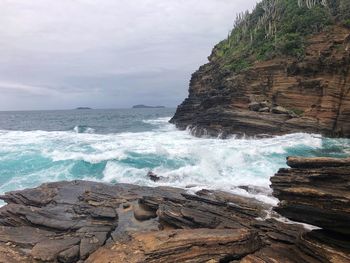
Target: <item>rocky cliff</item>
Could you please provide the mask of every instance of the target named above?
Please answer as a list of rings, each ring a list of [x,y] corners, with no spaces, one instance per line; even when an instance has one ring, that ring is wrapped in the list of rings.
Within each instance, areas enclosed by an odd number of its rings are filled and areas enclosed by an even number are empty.
[[[300,159],[290,158],[288,162],[293,168],[280,170],[272,179],[273,194],[280,199],[280,204],[274,209],[289,218],[322,227],[322,230],[309,230],[298,224],[281,219],[279,215],[272,211],[272,207],[258,201],[225,192],[204,190],[191,194],[181,189],[165,187],[153,188],[122,184],[111,185],[94,182],[75,181],[44,184],[37,188],[7,193],[0,197],[8,203],[0,209],[0,262],[12,263],[27,262],[61,262],[65,263],[82,262],[92,263],[191,262],[217,263],[221,262],[264,263],[276,262],[291,263],[311,263],[326,262],[343,263],[350,262],[349,223],[349,187],[350,159]]]
[[[275,54],[272,58],[259,60],[254,58],[249,65],[240,70],[234,70],[226,65],[224,59],[218,55],[222,51],[217,45],[209,59],[209,63],[200,67],[198,71],[193,74],[190,82],[189,95],[178,108],[175,115],[171,120],[178,128],[183,129],[190,127],[195,135],[209,134],[215,136],[233,134],[260,135],[277,135],[295,132],[302,132],[319,133],[327,136],[340,137],[350,137],[350,29],[342,25],[335,24],[322,31],[307,35],[303,48],[304,55],[300,57]],[[232,56],[234,61],[238,55],[227,54],[225,58]],[[238,57],[245,63],[244,57]],[[235,49],[239,49],[238,45]]]

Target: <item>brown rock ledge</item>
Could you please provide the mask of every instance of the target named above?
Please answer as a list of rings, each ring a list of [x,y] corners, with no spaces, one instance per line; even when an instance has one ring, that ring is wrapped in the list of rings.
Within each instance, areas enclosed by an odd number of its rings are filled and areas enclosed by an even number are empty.
[[[107,262],[111,263],[162,262],[287,262],[299,263],[304,262],[350,262],[350,252],[348,228],[343,219],[350,214],[346,206],[340,207],[337,202],[345,202],[348,194],[349,180],[342,172],[349,172],[349,166],[331,167],[328,162],[325,168],[282,169],[272,180],[275,195],[282,201],[276,210],[290,218],[295,219],[292,212],[298,201],[305,217],[298,216],[298,221],[310,223],[321,222],[320,226],[325,226],[323,230],[306,230],[300,225],[288,223],[278,220],[278,215],[271,211],[272,207],[255,200],[220,191],[201,190],[195,194],[190,194],[181,189],[165,187],[151,188],[125,184],[112,185],[85,181],[62,182],[45,184],[37,188],[11,192],[0,197],[9,204],[0,208],[0,262],[12,263],[23,262]],[[315,215],[312,209],[318,209],[323,199],[316,200],[312,194],[314,189],[306,192],[310,202],[302,196],[289,201],[290,193],[299,193],[307,187],[319,187],[322,191],[331,186],[333,194],[325,205],[334,202],[334,208],[330,214],[335,215],[333,227],[323,223],[331,219],[325,210],[317,214],[318,220],[311,220]],[[304,188],[294,191],[284,190],[290,185],[302,183]],[[293,200],[292,211],[287,205]],[[311,161],[307,158],[304,163],[309,165]],[[308,205],[303,208],[303,203],[308,201]],[[298,160],[298,165],[302,165],[302,160]],[[333,169],[332,174],[326,169]]]
[[[276,175],[271,179],[273,191],[273,195],[281,201],[279,206],[274,209],[282,215],[293,220],[321,227],[327,230],[350,235],[350,159],[318,158],[302,158],[288,157],[287,164],[294,168],[286,169],[280,169]]]

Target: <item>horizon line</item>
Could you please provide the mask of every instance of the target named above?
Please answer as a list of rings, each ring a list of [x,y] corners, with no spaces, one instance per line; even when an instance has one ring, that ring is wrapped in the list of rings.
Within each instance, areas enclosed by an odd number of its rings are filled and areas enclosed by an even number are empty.
[[[75,108],[59,109],[32,109],[14,110],[0,110],[0,112],[22,112],[39,111],[74,111],[72,110],[82,111],[87,110],[85,111],[94,110],[119,110],[134,109],[138,110],[139,109],[158,109],[156,108],[133,108],[134,105],[129,107],[115,108],[95,108],[85,107],[89,109],[77,109],[80,107]],[[162,106],[166,109],[174,109],[178,106]],[[82,108],[84,108],[83,106]]]

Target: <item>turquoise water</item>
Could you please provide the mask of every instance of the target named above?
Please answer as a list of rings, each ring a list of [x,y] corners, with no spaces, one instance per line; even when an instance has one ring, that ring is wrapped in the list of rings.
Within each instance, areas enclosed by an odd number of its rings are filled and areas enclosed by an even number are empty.
[[[290,155],[311,156],[327,156],[344,157],[350,155],[350,139],[326,139],[318,135],[300,133],[263,139],[232,139],[223,140],[211,138],[196,138],[190,135],[189,131],[180,131],[168,122],[175,109],[134,109],[132,110],[89,110],[22,112],[0,112],[0,194],[8,191],[32,187],[51,181],[81,179],[109,182],[133,183],[141,185],[156,186],[163,185],[180,187],[196,190],[201,188],[222,189],[245,195],[251,195],[236,186],[251,185],[268,189],[270,177],[281,167],[286,167],[285,158]],[[164,178],[156,183],[149,180],[145,175],[151,170]],[[267,202],[275,202],[268,194],[268,192],[253,196]]]

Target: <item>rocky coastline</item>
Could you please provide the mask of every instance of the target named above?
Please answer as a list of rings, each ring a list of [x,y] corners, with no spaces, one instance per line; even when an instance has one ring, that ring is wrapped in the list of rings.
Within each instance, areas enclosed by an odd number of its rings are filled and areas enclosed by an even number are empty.
[[[6,193],[0,198],[8,204],[0,208],[0,262],[14,263],[21,262],[133,262],[244,262],[285,262],[350,262],[350,176],[350,159],[314,158],[302,158],[290,157],[287,162],[291,168],[280,169],[271,179],[273,194],[280,201],[276,208],[256,200],[221,191],[202,190],[192,194],[182,189],[166,187],[151,188],[125,184],[107,184],[83,181],[48,183],[36,188]],[[316,226],[311,228],[292,222],[284,220],[280,215],[295,221]]]
[[[200,136],[205,135],[226,137],[232,134],[253,136],[276,135],[298,132],[318,133],[330,137],[350,137],[350,29],[336,24],[326,31],[311,35],[307,39],[305,46],[305,55],[302,59],[290,57],[280,57],[264,61],[256,61],[250,67],[238,72],[227,70],[220,59],[216,55],[216,47],[209,58],[209,63],[202,66],[192,76],[189,88],[189,95],[177,109],[175,116],[169,121],[181,129],[190,128],[194,135]]]

